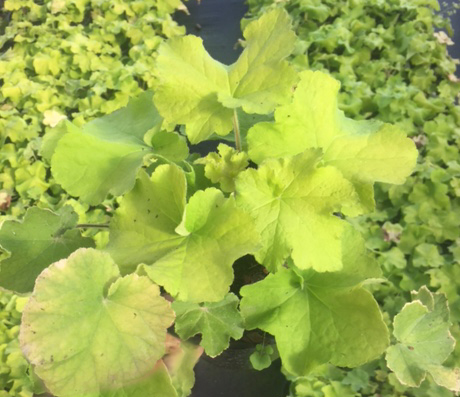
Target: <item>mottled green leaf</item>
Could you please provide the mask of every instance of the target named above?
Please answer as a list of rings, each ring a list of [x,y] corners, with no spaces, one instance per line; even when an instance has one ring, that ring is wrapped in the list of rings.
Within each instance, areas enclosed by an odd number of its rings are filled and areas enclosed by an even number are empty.
[[[160,360],[155,365],[153,371],[140,379],[129,383],[121,387],[117,390],[113,390],[102,392],[99,397],[147,397],[145,396],[154,397],[178,397],[178,394],[172,384],[171,378],[168,372],[168,370],[164,362]]]

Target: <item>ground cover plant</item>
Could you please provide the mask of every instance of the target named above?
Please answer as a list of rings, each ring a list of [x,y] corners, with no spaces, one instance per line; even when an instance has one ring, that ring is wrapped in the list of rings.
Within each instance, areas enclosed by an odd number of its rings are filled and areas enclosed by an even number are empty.
[[[432,291],[444,292],[448,297],[453,325],[451,329],[458,340],[459,332],[459,273],[459,196],[457,187],[459,175],[459,109],[456,104],[459,87],[455,74],[456,62],[447,55],[446,47],[452,43],[449,37],[450,25],[444,14],[438,14],[439,4],[435,1],[322,1],[312,2],[292,1],[276,2],[290,13],[301,42],[296,49],[294,60],[299,66],[328,71],[343,84],[338,105],[349,116],[355,119],[365,119],[372,117],[399,125],[409,134],[417,145],[420,154],[416,172],[401,186],[376,185],[376,211],[372,214],[357,218],[359,222],[355,223],[366,238],[366,246],[374,252],[388,282],[372,289],[384,312],[388,323],[411,298],[409,292],[427,284]],[[315,376],[299,381],[296,396],[372,396],[378,394],[385,396],[452,396],[452,392],[439,389],[429,376],[419,389],[406,387],[388,371],[384,359],[351,371],[343,371],[337,368],[325,367],[318,370]],[[249,1],[253,15],[274,6],[272,1]],[[458,350],[450,359],[449,366],[459,366]]]
[[[200,39],[190,36],[174,38],[161,45],[156,62],[157,87],[133,100],[123,109],[80,126],[65,120],[55,133],[50,155],[53,176],[66,191],[86,204],[99,205],[108,197],[115,197],[116,207],[109,224],[79,224],[75,211],[66,205],[57,212],[35,207],[28,209],[23,221],[5,221],[0,230],[0,243],[9,255],[1,262],[1,287],[23,293],[33,292],[24,309],[20,334],[21,347],[35,373],[52,393],[59,396],[101,396],[188,395],[193,382],[191,368],[200,351],[181,344],[176,354],[166,330],[175,322],[175,332],[184,339],[201,333],[201,347],[212,357],[227,349],[230,338],[241,339],[245,329],[267,332],[275,337],[276,346],[259,346],[250,360],[258,370],[270,364],[271,355],[279,355],[287,375],[303,378],[327,362],[342,367],[357,367],[385,354],[390,369],[409,384],[418,385],[428,372],[443,387],[458,391],[458,371],[442,366],[454,347],[446,298],[422,287],[394,319],[394,341],[390,344],[388,327],[368,286],[382,282],[379,266],[366,249],[362,238],[349,220],[374,208],[373,186],[376,181],[400,185],[413,171],[418,153],[414,144],[399,127],[374,120],[353,121],[337,108],[340,83],[324,72],[306,70],[299,73],[286,60],[298,44],[287,14],[278,7],[245,26],[245,49],[236,63],[226,67],[208,56]],[[207,156],[190,155],[186,137],[193,145],[211,139],[234,141],[235,149],[224,143]],[[234,261],[247,257],[260,270],[256,279],[233,274]],[[80,235],[81,228],[109,229],[109,242],[95,249],[93,239]]]

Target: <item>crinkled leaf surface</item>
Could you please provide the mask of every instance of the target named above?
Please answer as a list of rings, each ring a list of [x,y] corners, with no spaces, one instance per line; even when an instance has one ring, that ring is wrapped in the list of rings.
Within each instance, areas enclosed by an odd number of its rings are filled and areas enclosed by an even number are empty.
[[[50,391],[59,396],[97,395],[102,391],[119,389],[124,383],[135,380],[147,374],[163,355],[167,328],[171,325],[174,315],[168,302],[160,296],[160,289],[148,279],[134,274],[121,278],[117,266],[108,254],[91,249],[80,249],[67,258],[55,263],[43,271],[37,280],[34,291],[23,312],[20,340],[22,350]]]
[[[219,302],[198,304],[194,303],[175,301],[172,306],[176,314],[175,330],[182,339],[187,339],[199,333],[202,334],[201,344],[208,356],[214,357],[218,355],[229,346],[230,338],[238,340],[243,336],[244,327],[242,317],[238,310],[239,299],[235,295],[230,293],[223,300]]]
[[[162,120],[152,102],[152,93],[146,92],[129,102],[128,106],[108,115],[94,120],[85,125],[80,131],[71,131],[61,137],[57,145],[51,161],[53,175],[67,192],[90,204],[100,204],[109,193],[115,196],[123,194],[134,186],[136,174],[142,163],[145,155],[154,154],[155,150],[144,143],[144,136],[147,131],[161,124]]]
[[[449,318],[449,310],[447,300],[443,294],[432,294],[425,286],[420,291],[414,295],[414,301],[405,305],[401,311],[394,319],[394,335],[398,342],[388,348],[386,358],[388,366],[395,374],[401,383],[417,388],[425,378],[427,373],[431,375],[436,383],[453,391],[460,391],[460,368],[446,368],[442,364],[453,350],[455,345],[455,340],[449,332],[450,323]]]
[[[157,72],[160,84],[155,94],[155,103],[160,113],[169,124],[186,124],[186,133],[191,143],[197,143],[207,138],[212,134],[226,135],[232,130],[232,109],[242,107],[246,113],[269,113],[274,110],[275,106],[288,100],[291,88],[296,80],[296,74],[284,59],[293,51],[296,38],[292,30],[289,17],[283,9],[277,9],[267,13],[247,26],[243,34],[246,40],[246,47],[238,60],[229,67],[211,58],[206,51],[200,38],[193,36],[174,38],[160,47],[157,62]]]
[[[414,144],[398,127],[373,121],[356,121],[346,118],[337,106],[340,83],[330,76],[322,72],[305,71],[300,74],[301,79],[296,89],[292,102],[275,109],[275,123],[258,123],[248,133],[249,156],[258,164],[267,158],[280,157],[297,154],[309,148],[321,148],[324,154],[323,159],[325,164],[334,166],[342,172],[344,176],[353,182],[371,184],[376,181],[390,183],[402,184],[414,169],[417,156],[417,151]]]
[[[318,273],[312,270],[300,272],[284,268],[279,269],[277,273],[268,275],[265,279],[241,289],[242,300],[240,307],[247,329],[259,328],[275,336],[276,343],[283,365],[290,373],[300,376],[304,376],[317,366],[329,362],[338,366],[354,367],[378,357],[385,349],[389,342],[388,332],[377,304],[370,293],[358,285],[368,278],[378,277],[380,273],[377,265],[366,252],[363,241],[351,227],[348,226],[343,238],[343,270],[331,273]]]
[[[196,192],[186,205],[186,179],[184,173],[179,167],[172,165],[163,165],[156,168],[150,179],[145,173],[141,173],[133,190],[125,195],[111,223],[108,249],[119,265],[129,270],[141,263],[145,263],[144,270],[157,283],[165,287],[168,292],[180,300],[194,302],[213,302],[223,300],[233,279],[232,265],[236,259],[255,250],[259,239],[251,217],[236,206],[233,197],[226,199],[220,191],[212,188]]]
[[[352,184],[344,178],[338,170],[333,167],[318,167],[317,164],[321,156],[320,150],[309,150],[296,156],[279,159],[268,160],[257,169],[249,169],[241,173],[236,180],[237,204],[251,213],[262,236],[262,247],[256,254],[256,259],[270,270],[275,271],[290,254],[296,266],[303,269],[312,268],[318,271],[335,271],[342,268],[342,249],[341,236],[345,222],[332,214],[344,205],[356,201],[357,197]]]
[[[0,230],[0,246],[9,252],[11,256],[0,262],[0,287],[19,293],[26,293],[32,291],[37,277],[47,266],[67,256],[80,247],[94,247],[93,239],[82,237],[80,231],[75,228],[77,221],[77,215],[70,206],[66,206],[58,214],[46,209],[40,209],[36,207],[29,208],[22,222],[14,221],[5,221]]]
[[[206,157],[198,159],[195,163],[198,164],[205,164],[205,176],[214,183],[219,183],[221,188],[225,192],[233,192],[235,189],[235,179],[238,175],[241,172],[249,166],[249,160],[246,152],[239,152],[230,146],[223,144],[219,144],[217,148],[217,152],[211,152]]]

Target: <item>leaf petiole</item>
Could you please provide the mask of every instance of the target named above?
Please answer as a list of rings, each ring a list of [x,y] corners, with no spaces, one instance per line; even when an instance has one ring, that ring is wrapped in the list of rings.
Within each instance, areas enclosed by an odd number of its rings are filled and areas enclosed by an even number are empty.
[[[233,119],[232,117],[233,126],[235,137],[235,144],[237,151],[241,151],[242,149],[241,142],[240,129],[238,117],[236,108],[235,110],[234,108]]]
[[[78,224],[74,227],[79,228],[109,228],[109,224],[93,224],[85,223],[83,224]]]

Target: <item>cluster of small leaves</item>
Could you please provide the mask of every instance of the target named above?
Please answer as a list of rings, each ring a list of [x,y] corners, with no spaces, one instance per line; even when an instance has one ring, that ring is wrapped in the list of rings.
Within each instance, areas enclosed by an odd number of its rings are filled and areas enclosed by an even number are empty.
[[[21,314],[25,303],[27,302],[27,298],[20,298],[10,293],[0,292],[0,397],[32,397],[34,389],[33,379],[28,375],[29,365],[23,356],[19,346],[18,337]]]
[[[301,41],[292,60],[301,68],[306,66],[315,70],[327,70],[342,83],[338,106],[348,115],[356,119],[375,118],[398,125],[413,138],[421,154],[415,174],[402,186],[376,185],[377,212],[354,223],[366,237],[366,246],[374,251],[389,283],[373,287],[375,295],[389,317],[395,316],[410,298],[409,292],[425,284],[447,295],[452,313],[454,335],[459,336],[460,272],[460,192],[459,188],[460,168],[460,109],[456,104],[460,86],[455,73],[457,63],[448,56],[446,47],[453,44],[449,36],[452,32],[449,22],[440,14],[437,1],[424,0],[414,1],[393,0],[389,1],[368,0],[335,1],[321,0],[305,2],[293,0],[289,1],[254,0],[249,2],[253,15],[275,6],[283,6],[293,18]],[[408,389],[386,371],[383,360],[380,365],[364,368],[375,389],[359,390],[360,395],[373,395],[377,390],[382,395],[452,395],[447,391],[442,391],[428,379],[420,389]],[[336,373],[329,380],[323,376],[324,384],[317,377],[318,390],[325,386],[324,391],[298,393],[298,395],[329,395],[331,389],[345,387],[341,377]],[[450,360],[450,365],[460,365],[457,351]],[[312,382],[302,383],[302,388],[315,390]],[[376,369],[380,375],[375,377]]]
[[[47,0],[43,1],[25,0],[5,0],[3,14],[4,20],[8,22],[0,39],[0,73],[1,77],[0,100],[0,219],[7,215],[20,216],[29,205],[36,204],[46,207],[59,207],[63,205],[64,193],[50,177],[46,155],[42,153],[42,140],[59,122],[67,118],[80,125],[95,117],[108,113],[126,104],[129,98],[156,84],[153,74],[157,47],[166,38],[183,34],[185,30],[173,21],[170,14],[182,4],[179,0],[117,1],[107,0]]]

